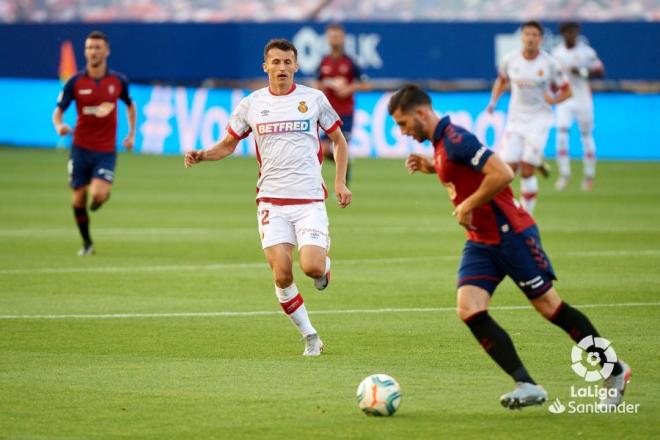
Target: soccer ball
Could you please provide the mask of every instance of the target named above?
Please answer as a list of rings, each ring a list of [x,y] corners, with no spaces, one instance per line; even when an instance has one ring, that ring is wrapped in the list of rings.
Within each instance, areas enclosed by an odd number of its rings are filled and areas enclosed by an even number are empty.
[[[366,414],[372,416],[390,416],[394,414],[399,406],[401,401],[401,392],[399,384],[391,377],[385,374],[375,374],[369,376],[362,381],[358,387],[357,392],[357,400],[359,408]]]

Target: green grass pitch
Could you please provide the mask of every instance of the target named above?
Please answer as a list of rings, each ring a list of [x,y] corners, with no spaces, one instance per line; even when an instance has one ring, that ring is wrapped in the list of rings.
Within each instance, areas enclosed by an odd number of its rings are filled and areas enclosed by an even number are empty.
[[[498,397],[513,385],[476,343],[467,328],[455,317],[455,275],[464,234],[454,221],[446,192],[434,176],[408,176],[401,160],[356,160],[354,168],[354,204],[344,211],[328,200],[332,240],[333,282],[321,295],[297,268],[296,280],[328,351],[318,359],[302,358],[303,345],[295,329],[279,311],[258,239],[254,194],[257,166],[253,158],[233,158],[184,170],[181,158],[120,154],[112,200],[90,219],[97,255],[86,259],[75,256],[80,244],[72,216],[66,178],[67,152],[0,148],[0,439],[211,438],[660,438],[660,336],[660,163],[601,162],[594,192],[585,194],[579,190],[580,163],[573,163],[576,178],[564,193],[554,192],[551,180],[542,181],[537,216],[545,247],[559,277],[557,288],[565,300],[582,308],[634,371],[625,401],[640,405],[638,414],[550,414],[547,405],[513,412],[499,407]],[[570,401],[570,387],[586,384],[570,370],[571,339],[533,311],[509,280],[494,294],[492,314],[511,335],[528,370],[548,391],[550,400]],[[357,409],[355,389],[365,376],[381,371],[399,380],[404,397],[398,413],[392,418],[367,418]],[[326,183],[332,183],[333,164],[325,164]]]

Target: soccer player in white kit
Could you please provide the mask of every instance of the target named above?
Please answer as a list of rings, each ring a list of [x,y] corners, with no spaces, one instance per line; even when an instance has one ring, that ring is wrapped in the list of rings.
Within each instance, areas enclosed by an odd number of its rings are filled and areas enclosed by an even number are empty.
[[[487,112],[492,113],[498,100],[505,91],[507,84],[511,82],[511,95],[506,126],[500,156],[516,171],[520,168],[521,180],[521,204],[531,215],[535,207],[538,190],[538,180],[534,173],[536,169],[543,166],[545,145],[553,120],[552,106],[571,97],[571,89],[558,61],[540,48],[543,37],[543,29],[540,23],[532,20],[521,25],[522,50],[518,49],[507,54],[499,67],[499,73],[492,89],[491,99],[487,107]]]
[[[304,356],[319,356],[323,349],[323,344],[310,320],[302,297],[293,279],[293,247],[298,246],[301,268],[306,275],[312,278],[317,289],[324,290],[330,281],[330,260],[327,255],[330,244],[328,218],[324,201],[328,194],[321,173],[322,152],[318,134],[319,127],[325,131],[334,144],[336,171],[334,190],[340,207],[344,208],[351,203],[352,195],[346,184],[348,153],[347,143],[340,129],[341,120],[321,91],[294,83],[294,76],[298,68],[296,47],[286,39],[274,39],[265,46],[263,69],[268,74],[269,86],[255,91],[243,99],[232,113],[225,138],[208,150],[187,152],[184,161],[186,167],[205,161],[221,160],[233,152],[240,141],[252,132],[255,139],[260,172],[257,184],[257,221],[263,250],[272,271],[276,295],[282,308],[305,339]]]
[[[577,120],[583,148],[583,174],[582,189],[588,191],[592,189],[596,171],[596,148],[593,136],[594,121],[593,102],[589,79],[602,77],[604,73],[604,67],[596,52],[585,42],[579,40],[580,30],[579,23],[570,22],[561,24],[559,30],[564,42],[553,49],[552,54],[560,63],[569,80],[573,93],[572,97],[556,106],[556,124],[557,130],[556,139],[557,161],[559,172],[559,176],[555,184],[557,190],[564,190],[570,181],[569,129],[575,119]]]

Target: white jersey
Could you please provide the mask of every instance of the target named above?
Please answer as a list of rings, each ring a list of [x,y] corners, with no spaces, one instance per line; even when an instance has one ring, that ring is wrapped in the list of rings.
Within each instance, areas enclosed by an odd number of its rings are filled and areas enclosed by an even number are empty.
[[[321,91],[294,83],[291,91],[285,95],[273,95],[268,87],[257,90],[244,98],[232,113],[227,130],[236,138],[242,139],[252,132],[256,143],[260,174],[257,184],[258,193],[257,198],[324,200],[328,195],[321,173],[322,152],[318,133],[319,127],[329,133],[341,125],[341,120]]]
[[[591,88],[590,90],[588,75],[583,76],[578,73],[571,73],[572,68],[582,69],[585,73],[593,69],[602,68],[602,63],[598,57],[594,49],[582,42],[578,42],[573,48],[567,48],[563,43],[553,49],[552,54],[560,63],[571,85],[573,93],[573,98],[579,101],[587,99],[591,99]]]
[[[522,50],[518,49],[507,54],[504,58],[499,68],[499,76],[511,82],[511,96],[508,113],[508,120],[510,124],[522,126],[532,121],[537,121],[542,124],[551,124],[553,119],[551,106],[545,100],[544,95],[554,89],[563,87],[567,84],[567,80],[558,61],[542,49],[534,59],[528,59],[523,56]]]

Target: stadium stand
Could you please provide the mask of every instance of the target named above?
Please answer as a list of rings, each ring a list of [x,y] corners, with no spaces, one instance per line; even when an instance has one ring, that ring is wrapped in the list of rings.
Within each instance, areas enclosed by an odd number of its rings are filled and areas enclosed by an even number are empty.
[[[656,0],[549,0],[541,2],[530,2],[523,0],[444,0],[440,2],[431,0],[189,0],[0,0],[0,22],[10,23],[33,22],[103,22],[120,21],[165,22],[288,21],[315,19],[322,20],[369,20],[398,21],[440,20],[455,21],[518,21],[535,18],[560,21],[565,20],[581,20],[598,21],[621,20],[660,21],[660,3]]]

